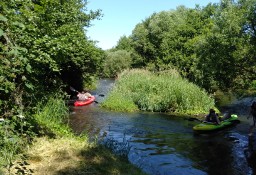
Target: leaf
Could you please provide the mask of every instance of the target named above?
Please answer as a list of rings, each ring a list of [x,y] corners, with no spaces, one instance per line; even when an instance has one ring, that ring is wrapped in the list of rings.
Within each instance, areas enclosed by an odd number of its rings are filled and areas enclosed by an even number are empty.
[[[26,69],[30,74],[31,72],[31,65],[29,64],[27,64]]]
[[[19,26],[21,28],[25,28],[25,25],[22,23],[16,21],[12,23],[14,24],[13,25]]]
[[[25,83],[25,86],[30,89],[33,90],[34,88],[35,87],[31,84],[27,83]]]
[[[13,49],[7,53],[10,55],[15,55],[15,56],[19,54],[18,50],[17,49]]]
[[[4,34],[3,30],[0,28],[0,37]]]
[[[22,76],[22,81],[26,81],[28,79],[24,76]]]
[[[0,21],[2,21],[6,22],[8,19],[2,15],[0,13]]]

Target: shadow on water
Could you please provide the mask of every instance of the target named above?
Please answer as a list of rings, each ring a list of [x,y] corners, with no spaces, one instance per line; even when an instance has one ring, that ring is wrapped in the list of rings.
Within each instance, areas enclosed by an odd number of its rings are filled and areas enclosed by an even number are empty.
[[[255,162],[255,154],[249,154],[248,150],[252,150],[248,146],[248,139],[247,135],[248,127],[248,122],[245,115],[239,115],[241,122],[237,125],[217,133],[201,135],[197,135],[192,131],[192,127],[200,122],[187,120],[161,113],[132,113],[112,112],[101,108],[94,103],[90,105],[82,107],[75,107],[71,109],[73,112],[70,116],[70,124],[76,133],[88,132],[92,139],[96,134],[98,138],[102,138],[103,142],[113,149],[117,154],[127,154],[129,161],[136,165],[149,174],[170,175],[193,174],[198,175],[202,174],[217,175],[242,175],[255,174],[255,166],[251,162]],[[93,92],[95,94],[106,94],[114,83],[110,80],[102,80],[99,85],[99,89]],[[105,97],[96,96],[96,100],[100,102],[104,100]],[[251,155],[249,159],[247,155]]]

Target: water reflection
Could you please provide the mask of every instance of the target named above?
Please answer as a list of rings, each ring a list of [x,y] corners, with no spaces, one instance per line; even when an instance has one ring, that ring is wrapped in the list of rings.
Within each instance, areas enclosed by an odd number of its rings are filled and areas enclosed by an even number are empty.
[[[233,175],[253,174],[252,168],[248,164],[244,152],[248,144],[248,139],[246,135],[247,131],[247,123],[241,122],[241,124],[218,133],[210,135],[194,135],[192,128],[197,122],[188,121],[180,118],[159,113],[125,113],[108,111],[98,107],[99,104],[94,103],[88,106],[82,107],[75,107],[71,109],[73,112],[70,117],[70,124],[74,131],[78,133],[86,131],[92,136],[96,135],[103,136],[114,143],[120,143],[120,146],[114,147],[117,149],[130,147],[128,157],[131,162],[139,167],[149,174],[170,175],[192,174]],[[96,94],[103,93],[108,94],[109,86],[104,89],[101,85],[99,90],[94,92]],[[105,99],[102,97],[96,97],[98,102]],[[110,82],[104,81],[102,86],[107,86]]]

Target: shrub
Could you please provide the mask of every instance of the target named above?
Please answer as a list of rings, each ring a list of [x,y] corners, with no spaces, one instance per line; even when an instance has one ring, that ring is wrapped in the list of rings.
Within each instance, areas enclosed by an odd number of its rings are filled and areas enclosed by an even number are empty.
[[[152,73],[146,70],[134,69],[132,70],[127,70],[119,74],[118,78],[113,89],[105,101],[102,106],[110,109],[115,110],[131,111],[131,106],[133,110],[139,109],[145,111],[175,112],[176,113],[195,113],[208,112],[209,108],[214,107],[214,99],[209,96],[205,91],[194,84],[189,82],[185,79],[184,79],[174,70],[167,72]]]
[[[119,50],[117,51],[110,51],[106,52],[106,58],[103,64],[103,76],[108,77],[114,77],[119,73],[128,68],[130,68],[131,64],[131,54],[128,52],[124,50]]]

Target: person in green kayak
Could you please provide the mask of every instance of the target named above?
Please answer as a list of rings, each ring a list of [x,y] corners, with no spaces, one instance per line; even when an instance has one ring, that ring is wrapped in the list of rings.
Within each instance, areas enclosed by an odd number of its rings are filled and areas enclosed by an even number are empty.
[[[221,124],[220,123],[218,116],[218,113],[217,115],[214,109],[210,109],[209,112],[209,113],[210,114],[206,115],[205,120],[205,122],[209,122],[217,124]]]
[[[86,100],[92,96],[87,90],[83,90],[80,94],[80,91],[77,95],[79,101],[83,101]]]
[[[247,119],[252,118],[251,123],[250,121],[250,125],[249,134],[247,135],[252,136],[253,132],[255,128],[256,120],[256,101],[254,101],[251,106],[250,114],[247,118]]]

